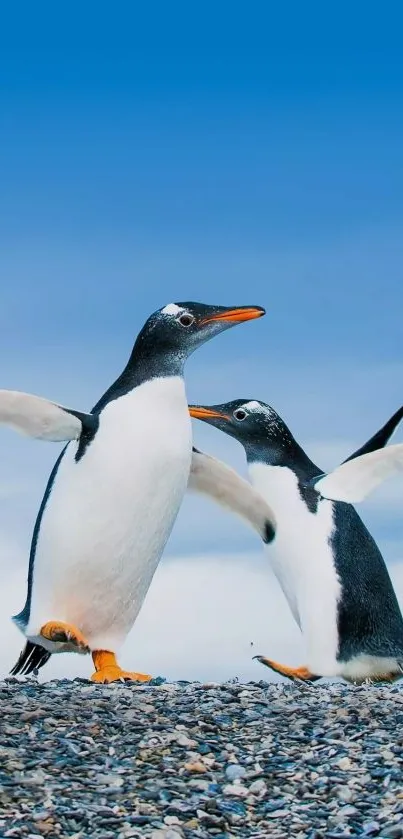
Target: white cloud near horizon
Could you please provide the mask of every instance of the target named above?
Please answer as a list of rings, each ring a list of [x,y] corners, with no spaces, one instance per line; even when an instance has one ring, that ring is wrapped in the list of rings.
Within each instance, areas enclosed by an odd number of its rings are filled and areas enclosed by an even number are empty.
[[[275,675],[252,659],[255,654],[263,653],[286,664],[299,665],[304,663],[303,643],[278,584],[271,571],[265,551],[250,554],[204,555],[164,559],[157,571],[138,619],[124,646],[120,660],[124,667],[175,680],[222,681],[237,677],[242,681],[255,680],[278,681]],[[2,586],[0,596],[0,677],[5,677],[17,658],[24,642],[23,637],[10,621],[10,616],[21,608],[25,595],[25,574],[20,568],[9,573]],[[56,678],[88,677],[92,673],[91,658],[65,654],[54,656],[41,673],[41,681]],[[389,564],[389,570],[399,601],[403,604],[403,562]]]

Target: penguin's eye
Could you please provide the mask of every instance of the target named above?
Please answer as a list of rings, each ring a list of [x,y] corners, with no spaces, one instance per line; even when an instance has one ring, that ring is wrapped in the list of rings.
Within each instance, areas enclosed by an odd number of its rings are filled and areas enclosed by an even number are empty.
[[[193,324],[195,319],[192,315],[186,313],[181,315],[178,319],[180,324],[184,327],[189,327]]]
[[[233,415],[236,420],[241,421],[245,419],[247,415],[246,411],[242,409],[238,409],[234,411]]]

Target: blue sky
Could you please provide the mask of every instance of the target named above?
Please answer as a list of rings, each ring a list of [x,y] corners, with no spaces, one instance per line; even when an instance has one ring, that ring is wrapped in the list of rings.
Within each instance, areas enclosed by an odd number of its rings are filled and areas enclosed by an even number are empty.
[[[267,307],[267,317],[221,336],[192,357],[187,370],[189,400],[214,403],[239,396],[265,399],[277,409],[320,466],[330,467],[368,437],[403,401],[401,350],[403,175],[403,70],[399,5],[355,5],[239,4],[214,4],[84,4],[4,7],[0,32],[0,215],[0,350],[2,387],[30,390],[81,409],[90,408],[125,363],[138,330],[150,312],[171,300],[191,299],[228,304],[259,304]],[[57,449],[1,432],[0,529],[4,545],[0,567],[23,566],[42,490]],[[207,503],[187,499],[168,547],[169,555],[259,553],[254,535]],[[401,485],[396,481],[381,490],[360,511],[391,561],[401,558]],[[195,426],[196,442],[244,470],[243,454],[233,441],[200,424]]]

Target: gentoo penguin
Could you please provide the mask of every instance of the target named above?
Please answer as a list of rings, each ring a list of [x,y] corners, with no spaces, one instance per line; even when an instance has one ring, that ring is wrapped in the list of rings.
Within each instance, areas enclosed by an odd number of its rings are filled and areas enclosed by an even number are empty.
[[[251,482],[273,509],[277,523],[275,539],[268,552],[273,569],[304,639],[307,656],[307,666],[293,668],[279,664],[263,656],[256,656],[258,660],[282,675],[295,680],[314,681],[322,677],[340,677],[352,682],[394,680],[402,675],[403,649],[403,619],[385,563],[375,542],[351,504],[344,502],[362,498],[388,475],[403,469],[403,445],[383,448],[403,416],[402,407],[382,429],[333,473],[327,476],[311,461],[275,410],[263,402],[252,400],[236,400],[225,404],[209,406],[190,406],[190,416],[203,420],[233,436],[245,447]],[[328,493],[343,500],[327,500]]]
[[[148,680],[150,676],[122,671],[115,657],[137,617],[188,486],[206,492],[248,519],[266,541],[274,536],[272,514],[266,504],[257,511],[247,482],[215,460],[192,449],[191,427],[183,376],[185,359],[201,344],[233,325],[264,315],[262,307],[227,307],[188,303],[169,304],[151,315],[138,336],[126,368],[88,414],[63,407],[31,395],[7,391],[0,392],[0,420],[36,438],[69,442],[58,458],[49,479],[33,533],[29,565],[27,598],[24,608],[13,619],[28,640],[12,674],[27,674],[43,666],[52,653],[71,651],[91,654],[95,665],[94,682],[107,682],[125,679]]]

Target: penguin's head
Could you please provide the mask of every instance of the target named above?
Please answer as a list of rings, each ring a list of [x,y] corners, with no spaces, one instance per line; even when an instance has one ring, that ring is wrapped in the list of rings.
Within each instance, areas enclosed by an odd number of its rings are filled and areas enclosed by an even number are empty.
[[[189,410],[190,415],[218,428],[239,441],[244,447],[248,455],[263,449],[267,452],[270,449],[277,451],[283,446],[288,446],[290,438],[290,433],[287,427],[273,408],[265,403],[255,400],[238,399],[229,402],[210,406],[190,405]]]
[[[223,331],[239,323],[261,317],[266,313],[263,308],[255,306],[229,307],[208,305],[194,302],[171,303],[158,310],[148,319],[139,336],[139,343],[152,343],[154,347],[168,353],[175,353],[185,358],[206,341]]]

